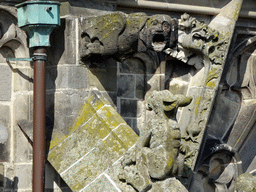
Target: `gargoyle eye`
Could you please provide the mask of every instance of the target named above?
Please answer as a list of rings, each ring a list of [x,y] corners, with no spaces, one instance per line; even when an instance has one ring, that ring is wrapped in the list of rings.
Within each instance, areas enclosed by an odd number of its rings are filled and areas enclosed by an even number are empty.
[[[164,30],[169,30],[170,28],[170,24],[167,22],[165,20],[162,24],[163,31]]]
[[[154,20],[150,23],[153,25],[157,25],[158,24],[158,20]]]

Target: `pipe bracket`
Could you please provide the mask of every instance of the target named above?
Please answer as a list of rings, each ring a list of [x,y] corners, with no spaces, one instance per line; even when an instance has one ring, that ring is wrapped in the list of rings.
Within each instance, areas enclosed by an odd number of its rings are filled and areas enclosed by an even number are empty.
[[[33,58],[34,61],[39,60],[41,60],[46,61],[47,59],[47,55],[44,53],[34,53],[32,58]]]

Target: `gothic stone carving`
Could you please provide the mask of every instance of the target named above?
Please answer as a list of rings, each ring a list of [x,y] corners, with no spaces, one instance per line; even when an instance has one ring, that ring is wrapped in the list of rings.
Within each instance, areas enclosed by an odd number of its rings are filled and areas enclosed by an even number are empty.
[[[181,95],[173,95],[169,90],[165,90],[161,91],[148,92],[146,98],[146,105],[148,110],[154,110],[154,117],[148,122],[146,127],[142,132],[138,141],[134,149],[125,156],[122,162],[123,169],[119,176],[119,179],[133,186],[137,191],[148,191],[152,186],[152,180],[162,180],[168,177],[177,175],[178,172],[182,172],[182,163],[178,156],[179,154],[180,140],[181,136],[178,123],[177,124],[176,116],[177,108],[186,106],[191,102],[192,98]]]
[[[95,61],[96,60],[113,57],[117,60],[124,60],[138,52],[141,52],[149,50],[159,52],[166,50],[166,49],[175,47],[177,40],[177,29],[178,25],[176,20],[167,15],[158,15],[148,16],[143,13],[126,14],[124,13],[118,12],[107,15],[88,18],[81,23],[83,27],[81,49],[81,57],[83,61],[90,59]]]

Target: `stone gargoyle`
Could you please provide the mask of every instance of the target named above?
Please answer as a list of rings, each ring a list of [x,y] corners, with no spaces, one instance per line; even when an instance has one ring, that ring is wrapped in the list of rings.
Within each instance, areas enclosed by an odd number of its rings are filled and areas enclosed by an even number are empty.
[[[93,61],[103,60],[112,57],[118,61],[122,61],[132,56],[136,53],[149,51],[162,52],[168,48],[172,48],[176,46],[177,42],[178,28],[178,24],[176,19],[174,19],[167,15],[158,15],[148,16],[144,13],[137,13],[127,14],[120,12],[116,12],[111,14],[93,17],[85,19],[81,22],[83,30],[81,36],[82,38],[80,44],[81,45],[80,52],[82,61],[89,59]]]
[[[119,174],[119,181],[125,182],[139,192],[146,191],[152,188],[156,180],[162,181],[168,178],[176,175],[182,165],[179,165],[178,157],[179,153],[181,135],[178,123],[177,124],[176,115],[178,107],[183,107],[189,105],[192,99],[193,98],[180,95],[174,95],[168,90],[159,91],[155,91],[148,92],[146,96],[146,106],[148,110],[154,110],[154,116],[147,122],[147,126],[142,130],[138,141],[132,150],[128,151],[121,163],[122,167]],[[184,187],[180,182],[180,187]],[[151,181],[154,180],[154,183]]]

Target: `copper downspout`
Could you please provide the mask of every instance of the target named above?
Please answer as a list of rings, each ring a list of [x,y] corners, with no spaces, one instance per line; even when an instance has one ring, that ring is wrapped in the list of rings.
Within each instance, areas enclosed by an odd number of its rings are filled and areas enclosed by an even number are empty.
[[[42,47],[36,47],[34,51],[34,56],[33,54],[34,60],[34,86],[33,109],[33,184],[32,188],[33,188],[32,192],[44,192],[44,187],[45,165],[45,116],[46,94],[46,84],[45,73],[46,53],[46,49]]]

